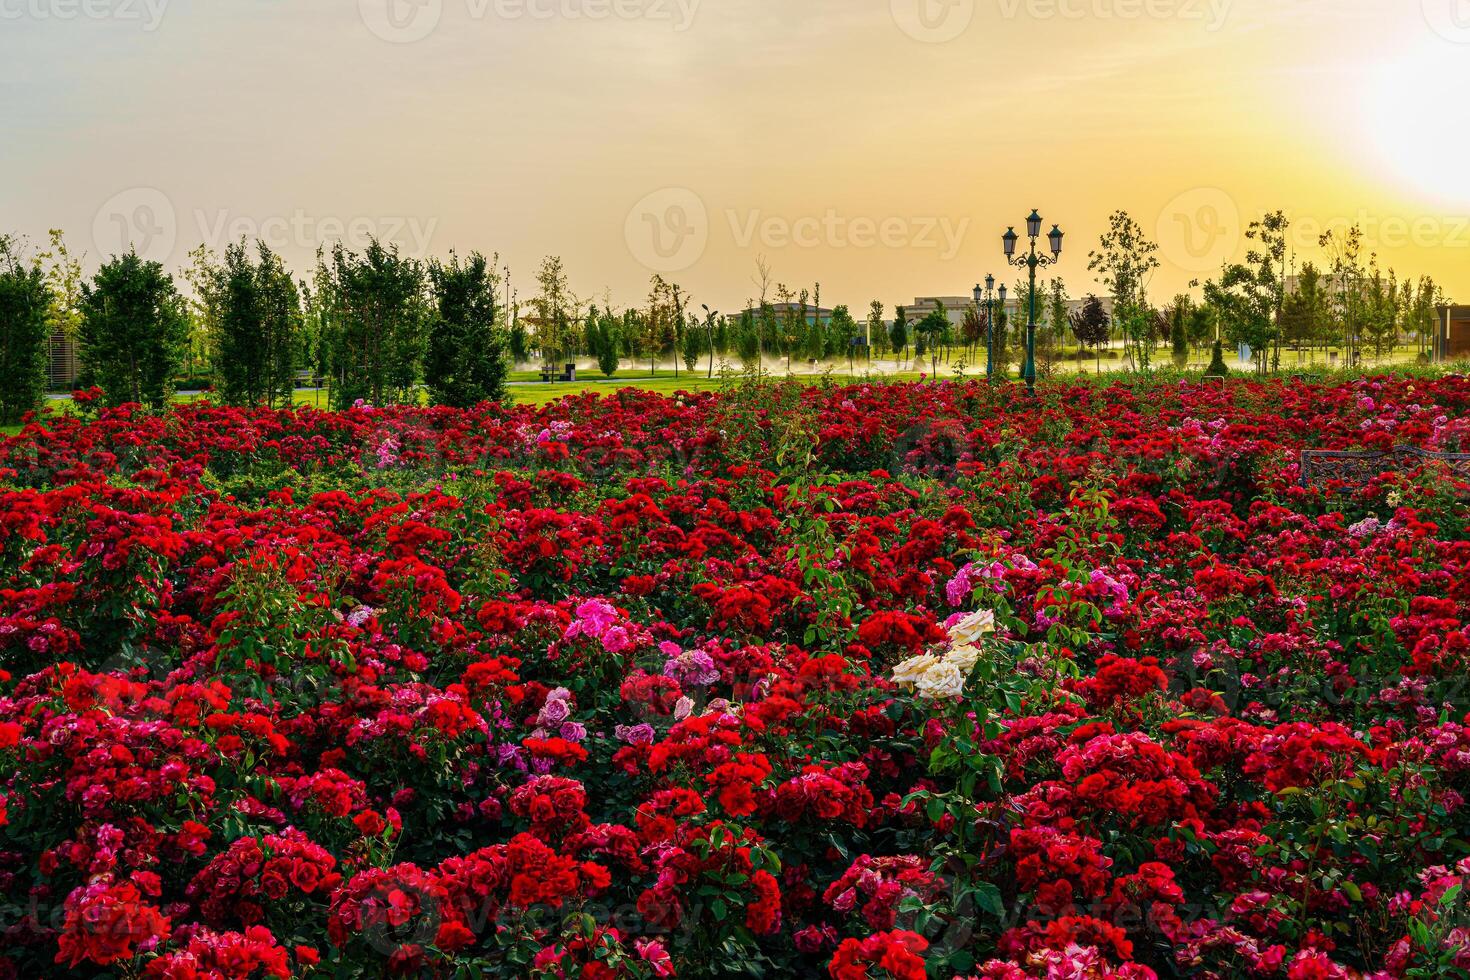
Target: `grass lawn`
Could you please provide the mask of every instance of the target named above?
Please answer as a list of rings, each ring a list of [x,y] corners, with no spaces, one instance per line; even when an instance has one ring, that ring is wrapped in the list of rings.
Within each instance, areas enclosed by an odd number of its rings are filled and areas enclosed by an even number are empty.
[[[701,375],[693,376],[681,374],[677,380],[670,374],[651,378],[645,373],[640,377],[619,378],[614,381],[598,380],[561,383],[539,383],[510,387],[509,392],[514,403],[537,406],[548,404],[564,397],[588,392],[611,394],[622,388],[635,388],[670,395],[680,391],[701,391],[719,389],[724,383],[717,375],[713,380]]]
[[[610,380],[595,365],[579,365],[577,382],[542,382],[538,370],[511,370],[507,375],[511,400],[517,404],[541,406],[569,396],[592,392],[610,394],[626,386],[667,395],[680,391],[718,390],[725,382],[717,375],[709,379],[704,366],[691,373],[682,370],[676,378],[669,366],[662,366],[653,377],[646,366],[621,367]],[[803,362],[793,362],[789,375],[784,363],[768,368],[764,378],[816,383],[827,377],[838,383],[863,381],[917,381],[928,376],[930,371],[886,361],[868,368],[859,363],[851,372],[845,361],[822,364],[818,370]],[[1417,365],[1418,351],[1411,347],[1400,347],[1381,359],[1366,358],[1359,372],[1411,369]],[[1302,353],[1284,350],[1280,368],[1285,375],[1301,371],[1328,373],[1329,369],[1320,352]],[[1098,365],[1094,359],[1077,360],[1069,358],[1055,365],[1055,377],[1098,374]],[[326,389],[297,389],[293,403],[323,409],[330,408]],[[1101,374],[1128,373],[1127,362],[1114,350],[1106,352],[1101,361]],[[970,379],[984,377],[984,351],[980,351],[976,363],[967,362],[963,377]],[[53,398],[46,403],[53,413],[71,413],[70,398]],[[1156,350],[1155,370],[1173,370],[1167,349]],[[1198,372],[1204,368],[1209,358],[1193,351],[1188,370]],[[173,395],[173,402],[186,404],[206,397],[203,393]],[[1233,373],[1250,374],[1237,365],[1233,350],[1226,350],[1226,362]],[[939,364],[937,375],[940,379],[955,379],[954,365]],[[17,435],[21,426],[0,426],[0,436]],[[1016,381],[1020,365],[1012,363],[1005,376]],[[956,350],[955,361],[963,356]]]

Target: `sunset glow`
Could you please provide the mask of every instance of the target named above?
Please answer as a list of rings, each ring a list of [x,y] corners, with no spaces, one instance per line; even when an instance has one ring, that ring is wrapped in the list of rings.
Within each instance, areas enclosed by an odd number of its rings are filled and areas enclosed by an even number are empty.
[[[1292,214],[1304,258],[1315,248],[1315,228],[1358,222],[1385,265],[1436,276],[1451,293],[1468,288],[1470,185],[1463,177],[1470,148],[1470,24],[1461,0],[391,0],[192,4],[137,0],[4,0],[0,55],[7,76],[3,208],[9,226],[37,240],[59,225],[94,261],[130,242],[177,268],[193,246],[260,234],[303,271],[333,237],[389,236],[411,252],[498,251],[519,280],[547,253],[561,253],[580,287],[638,301],[652,271],[666,271],[721,309],[747,300],[756,256],[766,254],[779,281],[813,283],[851,305],[963,290],[997,266],[998,235],[1035,205],[1068,229],[1073,250],[1059,271],[1080,289],[1093,286],[1084,259],[1111,210],[1128,209],[1163,245],[1155,289],[1167,295],[1243,252],[1242,227],[1269,208]]]

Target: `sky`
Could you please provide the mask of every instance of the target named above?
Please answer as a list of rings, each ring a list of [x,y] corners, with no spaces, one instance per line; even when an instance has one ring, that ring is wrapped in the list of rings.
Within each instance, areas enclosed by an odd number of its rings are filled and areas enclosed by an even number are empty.
[[[542,256],[561,255],[578,296],[620,307],[643,302],[653,273],[681,283],[697,303],[732,312],[757,295],[756,264],[764,257],[773,283],[799,290],[820,282],[823,305],[893,305],[928,295],[964,295],[988,273],[1007,280],[999,237],[1035,208],[1068,236],[1058,271],[1074,297],[1099,288],[1086,262],[1112,211],[1126,209],[1161,246],[1151,294],[1160,303],[1245,253],[1247,223],[1270,209],[1288,213],[1297,262],[1321,260],[1317,235],[1356,222],[1383,266],[1414,277],[1430,273],[1460,302],[1470,298],[1470,0],[0,0],[0,229],[38,245],[57,227],[88,268],[128,246],[177,270],[201,242],[217,250],[243,235],[264,238],[304,277],[319,246],[340,239],[355,248],[376,234],[418,257],[497,252],[521,299],[530,298]]]

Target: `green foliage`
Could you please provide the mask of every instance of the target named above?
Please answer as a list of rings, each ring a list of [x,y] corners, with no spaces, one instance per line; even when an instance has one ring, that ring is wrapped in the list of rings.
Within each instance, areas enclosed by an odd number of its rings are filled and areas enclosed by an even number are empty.
[[[74,339],[79,335],[81,323],[80,307],[82,286],[85,280],[80,263],[71,252],[60,229],[49,229],[49,246],[38,254],[37,260],[45,266],[45,278],[51,295],[52,303],[48,315],[48,327],[53,331]]]
[[[570,290],[568,277],[559,256],[547,256],[537,274],[539,293],[532,303],[534,313],[532,320],[535,330],[535,345],[547,365],[557,367],[575,352],[575,343],[572,335],[578,304]]]
[[[944,306],[941,302],[936,304],[936,309],[929,312],[917,324],[915,331],[916,356],[921,356],[927,351],[935,351],[942,341],[948,336],[950,325]]]
[[[1364,305],[1364,334],[1375,355],[1380,358],[1394,347],[1398,340],[1401,310],[1400,288],[1395,271],[1389,268],[1386,275],[1379,267],[1375,256],[1370,262],[1369,276],[1365,284]]]
[[[289,403],[294,390],[295,369],[302,323],[301,303],[297,288],[279,257],[263,242],[258,242],[256,260],[252,262],[243,240],[226,248],[223,264],[215,267],[197,285],[214,329],[215,370],[222,399],[232,404]]]
[[[1211,361],[1205,372],[1208,377],[1222,377],[1228,375],[1228,368],[1224,361],[1221,341],[1216,340],[1213,345]]]
[[[80,346],[81,384],[101,386],[109,403],[139,402],[158,411],[165,407],[188,337],[188,322],[183,303],[170,276],[159,263],[144,261],[132,250],[105,263],[91,282],[82,286]]]
[[[452,253],[450,263],[431,262],[428,271],[434,306],[429,332],[428,350],[425,362],[425,383],[434,404],[466,408],[485,402],[503,402],[505,390],[507,344],[497,321],[496,293],[499,286],[491,264],[482,253],[473,252],[464,260]]]
[[[1110,319],[1100,298],[1093,293],[1085,298],[1082,308],[1071,316],[1071,329],[1078,342],[1086,346],[1098,348],[1108,340],[1110,329]]]
[[[735,351],[746,371],[755,371],[759,366],[761,351],[761,340],[760,327],[755,315],[751,310],[743,312],[737,325],[735,337]]]
[[[705,349],[706,332],[693,323],[685,325],[680,346],[682,359],[687,369],[692,372],[695,368]]]
[[[1320,270],[1311,262],[1304,264],[1297,278],[1297,287],[1284,299],[1282,325],[1283,339],[1294,346],[1300,347],[1329,342],[1332,323],[1332,317],[1325,283]]]
[[[909,340],[908,331],[908,323],[905,308],[899,305],[896,309],[896,317],[889,330],[890,345],[892,353],[897,354],[906,351]]]
[[[1110,289],[1116,308],[1140,308],[1145,307],[1147,286],[1152,273],[1160,264],[1157,254],[1158,245],[1147,238],[1141,226],[1125,211],[1117,211],[1109,218],[1109,230],[1101,236],[1098,250],[1091,252],[1089,258],[1089,270],[1098,273],[1099,280]]]
[[[24,414],[41,406],[47,380],[46,362],[49,314],[52,307],[52,295],[40,265],[22,263],[13,240],[0,235],[0,377],[5,381],[0,387],[0,425],[16,424]]]
[[[598,316],[596,324],[596,345],[593,349],[599,368],[606,377],[613,377],[618,370],[622,345],[620,320],[609,312],[605,312]]]
[[[1189,358],[1188,322],[1194,306],[1188,296],[1180,295],[1175,301],[1169,312],[1171,352],[1174,365],[1177,369],[1183,370],[1187,366]]]
[[[360,256],[337,243],[329,258],[319,254],[318,287],[324,291],[333,324],[330,360],[336,383],[333,399],[336,407],[347,408],[360,398],[375,404],[412,401],[426,344],[429,315],[423,265],[400,255],[396,245],[385,246],[375,238]]]

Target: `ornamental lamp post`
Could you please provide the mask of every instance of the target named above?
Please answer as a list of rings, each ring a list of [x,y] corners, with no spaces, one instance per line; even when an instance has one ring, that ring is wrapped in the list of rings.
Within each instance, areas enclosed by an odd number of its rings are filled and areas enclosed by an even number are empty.
[[[991,343],[993,349],[994,339],[994,328],[1001,322],[1001,318],[1006,316],[1006,306],[1008,287],[1003,283],[998,286],[996,293],[996,298],[992,305],[991,325]]]
[[[978,283],[974,288],[974,296],[977,312],[983,311],[986,317],[987,381],[993,378],[994,362],[995,285],[995,278],[992,274],[985,277],[983,290]],[[1005,292],[1005,286],[1001,285],[1001,298],[1003,303]]]
[[[973,290],[973,295],[977,319],[985,309],[986,294],[983,288],[977,283]],[[987,379],[989,375],[989,365],[987,365]]]
[[[1036,285],[1036,268],[1054,264],[1059,260],[1062,249],[1064,234],[1055,224],[1048,234],[1051,256],[1047,257],[1037,253],[1037,241],[1040,236],[1043,222],[1038,210],[1034,209],[1025,221],[1029,248],[1027,252],[1017,256],[1016,247],[1019,237],[1012,226],[1002,238],[1005,258],[1010,265],[1027,268],[1029,288],[1025,362],[1022,373],[1030,395],[1035,395],[1035,339],[1037,306]]]

